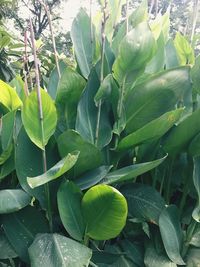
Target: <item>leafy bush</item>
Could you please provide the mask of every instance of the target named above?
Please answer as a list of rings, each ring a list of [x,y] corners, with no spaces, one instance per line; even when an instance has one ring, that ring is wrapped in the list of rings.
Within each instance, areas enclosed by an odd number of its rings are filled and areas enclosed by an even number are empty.
[[[4,82],[0,81],[1,125],[1,136],[0,177],[1,181],[0,200],[1,227],[0,238],[0,257],[2,266],[41,266],[45,267],[66,266],[76,267],[87,266],[105,266],[162,267],[180,266],[197,267],[199,263],[200,241],[200,148],[199,144],[200,132],[198,99],[200,62],[198,57],[194,61],[194,53],[186,38],[178,34],[174,41],[169,37],[169,13],[147,22],[147,4],[145,0],[138,9],[116,28],[120,18],[115,5],[118,1],[108,1],[108,6],[102,5],[102,26],[100,34],[98,25],[94,26],[86,12],[81,10],[73,22],[71,33],[77,65],[76,69],[60,63],[61,78],[56,68],[52,71],[46,91],[37,87],[26,96],[23,81],[18,77],[12,81],[12,87]],[[111,11],[107,17],[107,8]]]

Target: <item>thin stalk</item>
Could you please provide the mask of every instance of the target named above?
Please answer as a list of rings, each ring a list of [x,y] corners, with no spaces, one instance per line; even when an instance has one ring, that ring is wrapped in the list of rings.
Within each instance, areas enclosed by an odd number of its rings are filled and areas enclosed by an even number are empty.
[[[47,166],[46,153],[44,142],[44,126],[43,119],[44,121],[43,114],[42,103],[40,87],[40,80],[39,73],[38,60],[36,50],[35,39],[33,27],[31,17],[30,20],[30,30],[32,47],[34,59],[35,72],[36,82],[36,87],[38,103],[39,115],[40,122],[41,128],[42,142],[44,149],[42,150],[43,168],[44,174],[47,170]],[[51,205],[50,200],[50,196],[49,187],[48,183],[46,184],[45,185],[45,192],[47,204],[47,213],[49,222],[50,230],[51,231],[53,230],[52,217]]]
[[[93,43],[93,32],[92,17],[92,0],[90,0],[90,32],[91,46]]]
[[[44,8],[46,13],[49,25],[49,27],[51,35],[53,48],[54,54],[56,65],[57,70],[59,79],[61,78],[60,66],[59,65],[58,55],[56,47],[55,37],[54,36],[52,23],[51,16],[49,9],[47,5],[44,1],[40,0],[39,1]]]
[[[107,0],[105,0],[104,6],[103,9],[103,13],[102,30],[102,39],[101,56],[101,60],[100,77],[100,83],[102,84],[104,77],[104,63],[105,45],[106,38],[105,34],[105,30],[106,22],[108,18],[106,15],[106,11],[107,5],[108,4]],[[100,100],[98,104],[97,120],[95,136],[95,145],[97,145],[98,141],[99,131],[100,125],[101,109],[102,105],[102,101]]]
[[[27,32],[25,29],[24,38],[24,55],[23,59],[24,67],[24,91],[26,96],[28,96],[29,95],[28,86],[26,71],[27,69],[28,71],[28,63],[27,48]]]
[[[174,158],[170,159],[167,175],[167,178],[166,176],[167,180],[166,190],[165,193],[166,201],[169,205],[171,194],[170,189],[171,185],[172,175],[172,171],[174,162]]]
[[[197,22],[198,12],[198,8],[199,0],[194,0],[193,7],[193,17],[192,28],[190,40],[191,44],[192,44],[194,38],[195,30]]]
[[[129,0],[126,0],[126,35],[128,33],[129,29]]]

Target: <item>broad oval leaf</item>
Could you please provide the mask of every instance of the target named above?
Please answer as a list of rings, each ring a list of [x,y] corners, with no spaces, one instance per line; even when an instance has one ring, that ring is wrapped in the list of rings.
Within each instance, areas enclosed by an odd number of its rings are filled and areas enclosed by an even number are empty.
[[[0,104],[2,104],[4,108],[6,108],[7,111],[12,111],[16,110],[22,106],[22,102],[16,92],[12,87],[1,80],[0,81]]]
[[[146,220],[155,224],[158,224],[159,217],[162,211],[165,207],[165,203],[163,199],[159,193],[152,187],[143,184],[139,184],[135,183],[136,184],[130,184],[123,186],[121,190],[124,196],[126,197],[128,204],[129,215],[132,217],[141,219]]]
[[[98,148],[97,148],[92,144],[89,143],[82,138],[79,133],[73,130],[68,130],[59,136],[58,140],[57,140],[59,152],[62,158],[72,151],[76,150],[80,151],[80,154],[76,164],[74,167],[74,175],[77,176],[84,173],[85,172],[100,166],[102,161],[102,156]]]
[[[131,147],[142,144],[149,141],[152,141],[161,137],[179,120],[182,114],[184,109],[181,108],[174,111],[171,111],[166,113],[160,117],[148,123],[141,128],[132,133],[121,140],[117,148],[117,150],[124,150]]]
[[[57,234],[38,234],[33,243],[29,248],[29,253],[31,261],[31,267],[53,267],[57,266],[62,267],[85,267],[89,266],[89,262],[92,255],[92,250],[81,244],[73,240],[61,235]]]
[[[90,19],[86,12],[82,9],[81,9],[74,20],[72,24],[71,32],[70,33],[74,47],[74,49],[77,61],[82,74],[85,78],[88,78],[90,71],[91,68],[93,64],[93,61],[95,61],[95,56],[96,52],[98,54],[96,43],[94,32],[95,32],[95,28],[90,23]],[[93,33],[91,37],[91,29]]]
[[[15,116],[16,112],[14,111],[8,113],[1,118],[2,122],[1,127],[1,132],[0,130],[1,136],[1,142],[2,148],[4,151],[8,149],[8,148],[12,142],[13,137],[13,133],[15,120]]]
[[[199,156],[200,156],[200,133],[198,133],[192,140],[189,146],[188,151],[189,154],[194,157]]]
[[[31,197],[21,189],[8,189],[6,190],[0,190],[0,214],[4,214],[14,212],[19,210],[23,208],[28,205],[31,201]]]
[[[35,90],[31,92],[29,96],[26,98],[22,111],[22,121],[25,129],[29,137],[33,143],[39,147],[39,148],[44,149],[44,148],[48,142],[50,137],[52,136],[55,130],[57,121],[57,115],[55,106],[52,99],[51,98],[45,91],[41,89],[42,108],[43,114],[43,119],[41,122],[39,111],[37,93]],[[43,128],[43,134],[42,131],[42,126]],[[40,125],[43,123],[43,126]]]
[[[117,236],[121,231],[125,225],[127,216],[127,203],[124,197],[119,191],[112,187],[107,185],[96,185],[88,190],[84,196],[82,200],[82,209],[86,224],[86,234],[87,236],[96,240],[105,240],[113,238]]]
[[[57,195],[58,208],[61,220],[65,228],[72,238],[82,242],[85,230],[85,224],[82,213],[81,206],[81,202],[83,194],[82,193],[78,186],[74,184],[75,183],[68,181],[66,181],[60,185]]]
[[[76,163],[80,152],[78,151],[73,151],[75,152],[68,153],[66,157],[65,157],[57,163],[45,173],[36,177],[27,177],[27,181],[30,187],[33,188],[37,187],[56,179],[57,178],[58,178],[73,167]]]
[[[174,69],[168,70],[152,76],[146,80],[138,84],[126,95],[125,100],[126,117],[127,119],[126,132],[131,133],[142,127],[147,123],[157,118],[168,111],[173,110],[178,100],[182,99],[186,92],[190,91],[191,89],[190,74],[189,76],[190,67],[182,67]]]
[[[153,161],[142,163],[136,164],[122,168],[112,172],[108,173],[104,179],[101,182],[105,184],[110,184],[122,182],[133,179],[142,174],[156,167],[162,163],[166,158],[167,156],[164,157]]]
[[[112,167],[113,166],[102,166],[87,172],[83,175],[74,180],[75,183],[79,186],[81,190],[84,190],[89,188],[93,186],[98,183],[105,177]]]
[[[0,233],[0,259],[9,259],[16,258],[18,256],[9,242],[7,238],[3,232],[2,230]]]
[[[164,149],[167,153],[172,154],[176,154],[187,149],[193,137],[194,138],[200,131],[199,119],[200,113],[200,109],[198,109],[185,119],[181,122],[173,129],[172,130],[166,139],[164,143]]]
[[[183,232],[182,232],[178,214],[178,210],[176,206],[174,205],[170,205],[164,209],[160,215],[159,220],[159,226],[164,246],[167,254],[170,259],[175,263],[179,265],[185,265],[185,264],[181,256],[181,252],[183,241]]]
[[[108,106],[103,103],[101,107],[100,117],[98,121],[98,109],[95,104],[94,98],[99,88],[100,84],[97,74],[95,69],[92,69],[85,89],[82,95],[78,105],[76,124],[76,129],[80,134],[83,138],[85,140],[93,144],[97,145],[97,147],[102,148],[108,144],[111,140],[112,136],[112,129],[110,121],[109,111],[107,107]],[[99,127],[97,132],[97,124],[99,121]]]
[[[35,208],[29,206],[17,212],[5,215],[3,215],[2,224],[6,235],[9,241],[21,259],[26,262],[29,262],[28,249],[31,244],[33,241],[37,233],[44,233],[49,231],[48,224],[47,220],[46,219],[41,212],[40,212]]]
[[[155,51],[156,45],[155,40],[151,31],[147,23],[148,22],[142,22],[129,32],[127,34],[123,39],[120,44],[118,57],[116,59],[113,66],[113,70],[115,79],[121,84],[124,78],[138,70],[143,69],[145,65],[152,57]]]

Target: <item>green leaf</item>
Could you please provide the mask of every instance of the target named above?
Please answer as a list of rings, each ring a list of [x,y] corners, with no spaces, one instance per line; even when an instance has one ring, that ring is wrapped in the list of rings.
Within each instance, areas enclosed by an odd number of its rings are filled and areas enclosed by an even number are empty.
[[[152,120],[157,118],[163,114],[173,109],[179,100],[183,99],[184,94],[191,90],[191,86],[190,77],[189,73],[190,69],[189,67],[180,67],[172,70],[164,71],[158,74],[152,76],[148,79],[138,84],[126,95],[125,100],[126,115],[127,121],[126,130],[129,134],[140,128]]]
[[[12,246],[11,245],[3,232],[4,231],[0,231],[0,259],[7,259],[16,258],[17,256],[17,255]]]
[[[190,245],[200,248],[200,224],[198,224],[200,223],[196,224],[195,231],[193,233],[191,240],[189,242]]]
[[[183,238],[183,232],[182,232],[178,214],[178,210],[176,206],[174,205],[170,205],[164,209],[160,215],[159,220],[159,226],[164,246],[167,254],[170,259],[175,263],[179,265],[185,265],[180,253],[181,253]]]
[[[177,265],[168,259],[168,257],[162,254],[157,252],[155,248],[154,248],[152,244],[150,246],[149,244],[145,252],[144,262],[146,267],[177,267]]]
[[[73,151],[75,152],[68,153],[68,155],[61,160],[55,165],[45,173],[44,173],[41,175],[34,177],[27,177],[27,181],[30,187],[33,188],[40,186],[56,179],[63,175],[65,173],[73,167],[76,163],[80,152],[78,151]]]
[[[15,170],[14,152],[12,152],[12,153],[8,160],[2,165],[1,164],[0,171],[0,180],[4,178],[8,175],[13,171]]]
[[[129,75],[133,75],[134,77],[134,72],[143,69],[148,61],[152,58],[155,52],[156,45],[155,40],[151,31],[146,21],[139,24],[124,37],[120,44],[118,57],[116,59],[113,66],[113,70],[115,79],[121,84],[124,79]]]
[[[84,222],[82,213],[81,208],[82,193],[78,186],[73,183],[73,182],[66,181],[60,185],[57,195],[58,208],[61,220],[65,228],[72,238],[82,242],[84,234],[85,230],[85,224]]]
[[[96,44],[95,35],[95,29],[92,24],[92,30],[93,34],[91,40],[91,30],[90,19],[86,12],[85,13],[84,9],[80,9],[79,13],[78,14],[74,20],[72,24],[71,32],[70,32],[72,40],[77,61],[82,74],[85,78],[88,78],[90,71],[91,68],[95,59],[95,54],[98,53]]]
[[[76,129],[80,134],[83,138],[85,140],[93,144],[97,144],[97,147],[102,148],[108,144],[111,140],[112,136],[112,129],[109,116],[109,111],[106,105],[104,104],[101,105],[101,109],[99,122],[99,126],[98,137],[96,132],[98,117],[98,109],[95,104],[94,98],[98,90],[100,85],[98,77],[94,68],[91,72],[85,89],[78,105],[76,125]]]
[[[45,197],[44,186],[37,188],[33,189],[28,185],[27,181],[27,177],[34,177],[39,175],[43,173],[42,155],[42,151],[38,147],[34,145],[28,137],[23,127],[22,127],[17,138],[15,152],[15,162],[17,177],[22,188],[28,193],[38,199],[42,207],[46,207],[46,202]],[[51,147],[47,146],[46,154],[47,156],[47,168],[51,168],[58,161],[57,154],[55,149],[51,149]],[[55,185],[53,185],[54,191],[55,189]]]
[[[58,234],[38,234],[32,245],[31,245],[29,249],[29,253],[31,261],[31,267],[37,267],[41,266],[46,267],[53,267],[57,266],[62,267],[85,267],[89,266],[89,262],[92,255],[92,251],[88,248],[81,244],[73,240]]]
[[[26,99],[22,110],[22,119],[24,127],[28,135],[32,142],[38,146],[39,148],[44,149],[44,148],[48,142],[50,137],[52,136],[55,130],[57,121],[57,115],[55,106],[50,96],[43,90],[41,90],[42,107],[43,113],[43,130],[44,134],[42,134],[41,120],[40,119],[38,103],[37,93],[34,89]]]
[[[12,111],[16,110],[22,106],[22,102],[18,96],[16,92],[12,87],[1,80],[0,81],[0,104],[2,104],[8,111]]]
[[[0,214],[4,214],[14,212],[19,210],[23,208],[28,205],[31,201],[31,197],[21,189],[8,189],[6,190],[0,190]]]
[[[76,150],[80,151],[80,154],[76,164],[74,167],[74,175],[77,176],[89,170],[96,168],[100,166],[102,161],[102,157],[100,151],[93,145],[83,140],[79,133],[73,130],[68,130],[59,136],[58,140],[57,140],[59,152],[62,158],[72,151]]]
[[[198,109],[185,119],[181,122],[177,125],[179,126],[174,127],[166,139],[164,143],[164,149],[167,153],[175,155],[176,154],[187,149],[191,141],[200,131],[199,119],[200,113],[200,109]]]
[[[121,190],[123,194],[126,198],[128,203],[128,208],[129,214],[131,217],[146,220],[155,224],[158,224],[159,217],[162,211],[165,207],[165,203],[163,199],[159,193],[152,187],[146,185],[140,184],[129,184],[124,186],[123,186]]]
[[[55,100],[57,92],[58,85],[59,81],[59,77],[56,65],[55,68],[51,71],[48,84],[47,86],[47,90],[49,94],[52,98],[53,99]],[[61,77],[63,73],[67,67],[66,63],[62,61],[60,61],[59,64],[61,75]]]
[[[63,72],[61,76],[60,80],[58,84],[56,99],[56,104],[58,108],[58,111],[60,108],[59,117],[63,117],[63,121],[67,124],[67,128],[74,128],[76,119],[77,107],[81,94],[84,88],[86,83],[84,78],[79,74],[73,70],[69,68],[66,68]]]
[[[194,248],[190,248],[187,255],[187,259],[186,263],[187,265],[185,266],[190,267],[199,267],[200,257],[200,249]]]
[[[113,238],[117,236],[122,230],[125,225],[127,216],[127,204],[125,199],[119,191],[114,188],[107,185],[96,185],[88,190],[84,196],[82,200],[82,209],[86,224],[86,234],[87,236],[96,240],[105,240]]]
[[[137,130],[131,134],[122,139],[119,143],[117,150],[123,150],[142,144],[146,142],[152,141],[161,137],[179,120],[182,114],[184,109],[182,108],[181,108],[176,110],[168,112],[164,114],[160,117],[148,123],[141,128]]]
[[[197,56],[195,60],[195,64],[192,68],[191,70],[191,74],[193,89],[200,94],[200,75],[199,77],[200,69],[200,55],[198,56]]]
[[[102,166],[95,169],[85,173],[85,174],[74,180],[74,182],[78,185],[81,190],[84,190],[90,188],[92,186],[93,186],[98,183],[105,177],[112,167],[113,166]]]
[[[166,156],[160,159],[148,162],[131,165],[117,170],[109,173],[106,176],[101,182],[105,184],[110,184],[122,182],[129,180],[131,180],[144,173],[156,167],[162,163],[166,158],[168,156]]]
[[[194,64],[195,57],[194,56],[194,51],[193,49],[187,40],[181,33],[177,32],[177,33],[174,40],[174,45],[177,51],[179,59],[180,65],[193,64]]]
[[[169,39],[165,47],[165,61],[166,69],[168,69],[175,68],[179,66],[178,56],[172,39]]]
[[[29,262],[28,251],[28,247],[30,246],[34,239],[37,233],[49,232],[48,231],[48,224],[43,214],[36,209],[32,207],[27,207],[15,213],[4,215],[2,220],[3,228],[8,239],[11,244],[21,259],[26,262]]]
[[[15,111],[11,111],[13,112],[8,112],[7,114],[3,116],[1,120],[2,120],[1,129],[1,140],[2,148],[4,151],[8,149],[8,148],[12,142],[13,137],[13,133],[15,120]]]
[[[130,15],[128,19],[129,29],[133,29],[134,28],[140,23],[144,21],[146,21],[148,14],[147,7],[148,9],[147,1],[145,0],[143,0],[140,6],[135,10]],[[113,39],[112,46],[112,48],[115,53],[115,55],[117,55],[119,51],[119,47],[120,43],[126,34],[126,21],[124,21],[117,32]]]
[[[200,156],[200,133],[198,133],[192,140],[190,144],[189,143],[188,152],[189,154],[194,157],[196,156]]]
[[[9,83],[11,87],[15,89],[18,95],[22,101],[23,103],[26,97],[25,90],[24,91],[25,84],[20,75],[16,75],[16,77]]]
[[[194,164],[193,177],[193,181],[196,191],[197,191],[198,199],[197,205],[193,212],[192,217],[193,215],[194,220],[197,220],[195,221],[200,222],[200,156],[196,157],[194,157]]]

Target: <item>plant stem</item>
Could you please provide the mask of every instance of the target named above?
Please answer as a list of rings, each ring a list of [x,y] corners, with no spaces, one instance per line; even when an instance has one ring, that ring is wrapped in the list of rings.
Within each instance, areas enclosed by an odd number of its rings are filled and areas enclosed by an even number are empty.
[[[108,18],[106,15],[106,11],[107,5],[108,4],[107,0],[105,0],[104,6],[103,9],[103,13],[102,28],[102,32],[101,30],[102,35],[102,39],[101,56],[101,60],[100,77],[100,83],[102,84],[104,77],[104,63],[105,45],[105,39],[106,41],[105,32],[105,28],[106,22]],[[97,145],[98,141],[99,134],[100,122],[101,113],[102,101],[100,100],[98,104],[97,120],[95,136],[95,145]]]
[[[27,77],[26,70],[28,70],[28,63],[27,48],[27,32],[25,29],[24,36],[24,56],[23,60],[24,62],[23,61],[24,65],[24,91],[26,96],[30,95],[29,94],[28,87]]]
[[[129,18],[129,0],[126,0],[126,35],[128,33],[129,29],[129,20],[128,22]]]
[[[42,101],[40,87],[40,82],[39,73],[38,60],[36,50],[35,40],[32,22],[31,17],[30,20],[30,30],[32,47],[34,58],[35,69],[36,83],[37,96],[38,104],[39,116],[41,128],[42,141],[43,147],[42,153],[43,163],[43,168],[44,174],[47,170],[47,166],[46,153],[44,142],[44,133],[43,116]],[[52,225],[53,227],[52,220],[52,213],[51,209],[50,196],[49,187],[48,183],[46,184],[45,185],[45,192],[47,204],[47,214],[49,222],[50,231],[52,232]]]
[[[166,198],[166,201],[169,205],[171,195],[170,188],[171,186],[172,172],[174,160],[174,158],[170,159],[168,170],[167,175],[166,179],[167,177],[167,182],[165,194]]]
[[[49,27],[51,35],[53,48],[54,54],[56,65],[57,70],[59,79],[61,78],[60,66],[59,65],[58,55],[56,47],[55,37],[54,36],[52,23],[51,19],[51,15],[49,9],[47,5],[43,0],[39,0],[39,1],[44,8],[46,13],[49,25]]]
[[[198,14],[198,8],[199,0],[194,0],[193,9],[193,17],[192,28],[190,40],[191,44],[192,44],[194,37],[197,20]]]

